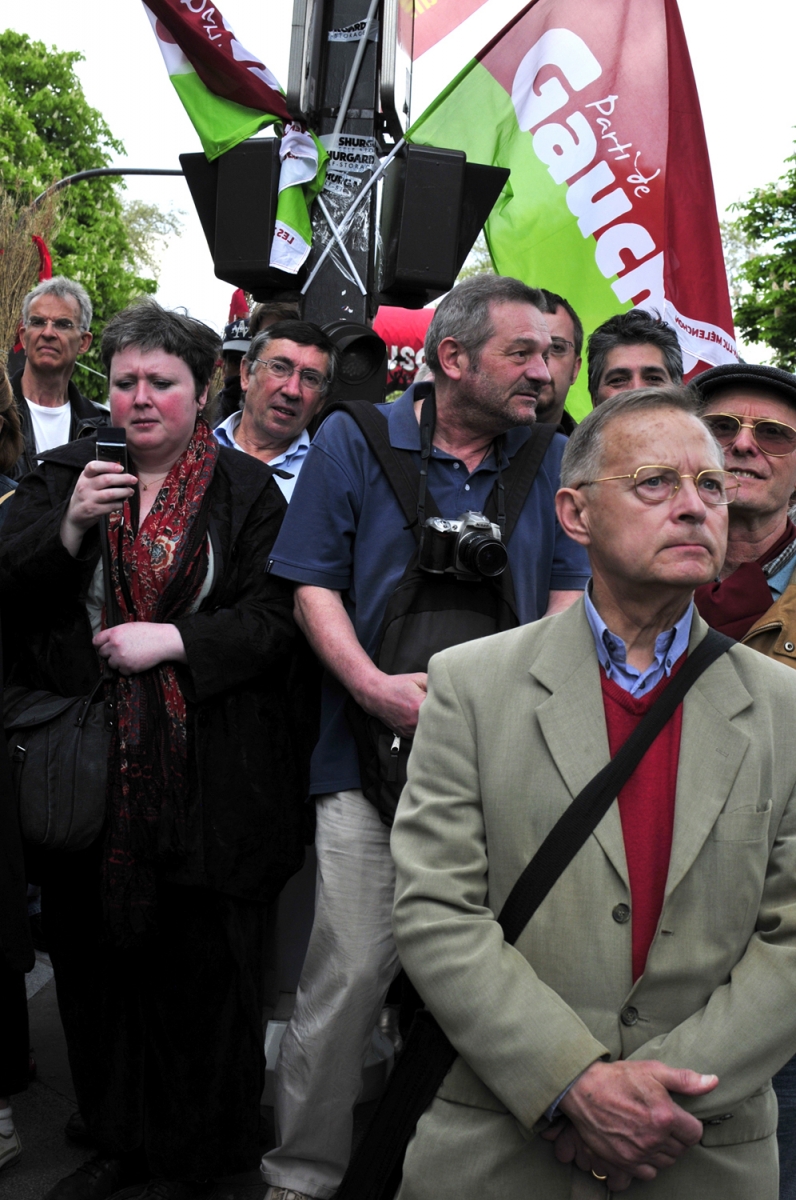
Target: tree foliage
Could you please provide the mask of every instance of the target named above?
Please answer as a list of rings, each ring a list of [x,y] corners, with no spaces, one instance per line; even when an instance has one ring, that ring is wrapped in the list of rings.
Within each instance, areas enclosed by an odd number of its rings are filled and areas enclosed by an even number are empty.
[[[747,199],[732,206],[742,215],[732,224],[759,249],[739,270],[748,285],[748,293],[740,296],[735,313],[736,325],[748,342],[769,344],[774,351],[774,364],[790,371],[796,370],[796,154],[785,161],[794,165],[775,183],[756,191]]]
[[[760,247],[747,236],[740,227],[738,221],[725,220],[720,221],[721,238],[731,304],[734,312],[739,305],[743,296],[748,295],[750,290],[744,271],[746,263],[760,251]]]
[[[485,236],[483,231],[481,231],[471,249],[459,274],[456,282],[459,283],[474,276],[486,273],[491,274],[495,273]]]
[[[27,204],[56,180],[78,172],[110,165],[113,154],[124,154],[123,144],[113,136],[101,113],[88,104],[73,66],[83,58],[78,52],[61,52],[11,30],[0,32],[0,58],[4,67],[0,79],[0,182],[19,204]],[[153,238],[176,231],[174,215],[163,215],[152,206],[123,203],[121,182],[113,177],[102,177],[78,183],[63,192],[60,227],[50,243],[54,272],[79,280],[90,294],[94,307],[94,346],[79,362],[99,372],[98,336],[109,318],[141,295],[156,291]],[[106,388],[103,380],[79,368],[75,380],[82,391],[96,399],[104,399]]]

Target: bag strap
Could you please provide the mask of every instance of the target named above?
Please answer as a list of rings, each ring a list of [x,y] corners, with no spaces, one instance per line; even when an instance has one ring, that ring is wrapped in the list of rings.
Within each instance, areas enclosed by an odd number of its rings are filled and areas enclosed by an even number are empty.
[[[341,401],[331,406],[324,415],[325,420],[333,411],[343,411],[353,418],[363,434],[373,454],[393,490],[416,541],[420,542],[420,532],[417,521],[417,510],[419,475],[417,467],[410,455],[399,452],[390,444],[387,417],[371,403],[360,401]],[[442,516],[432,497],[427,495],[426,508],[428,516]]]
[[[692,686],[708,667],[735,644],[734,640],[711,629],[691,654],[611,761],[588,783],[558,820],[516,882],[504,904],[498,918],[507,942],[514,944],[548,893],[605,815],[655,739],[667,723]]]
[[[505,526],[503,534],[504,543],[508,543],[532,486],[553,438],[558,430],[556,426],[547,424],[533,424],[530,431],[530,436],[512,459],[502,478],[502,483],[505,490]],[[486,509],[492,508],[492,495]]]

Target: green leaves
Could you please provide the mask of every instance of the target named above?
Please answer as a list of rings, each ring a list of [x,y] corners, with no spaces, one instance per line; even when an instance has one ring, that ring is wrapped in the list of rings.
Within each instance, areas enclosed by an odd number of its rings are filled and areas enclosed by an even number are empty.
[[[28,203],[56,180],[77,172],[110,165],[113,154],[124,154],[124,145],[114,137],[101,113],[88,104],[73,66],[83,58],[76,52],[63,52],[11,30],[0,32],[0,59],[4,65],[0,82],[0,181],[21,202]],[[100,373],[99,336],[108,319],[139,297],[157,291],[156,279],[138,273],[153,268],[152,255],[141,254],[141,247],[151,246],[139,226],[131,232],[122,198],[123,183],[111,177],[81,182],[64,191],[61,224],[50,245],[54,272],[79,280],[88,290],[95,309],[92,325],[95,341],[90,351],[79,360],[74,379],[80,390],[95,400],[105,401],[107,389],[104,380],[81,368],[83,364]]]
[[[760,253],[753,255],[739,270],[748,285],[747,294],[741,296],[735,314],[736,324],[748,342],[765,342],[775,350],[774,364],[789,371],[796,371],[796,154],[785,161],[794,164],[778,182],[756,191],[747,199],[732,206],[742,214],[733,224],[750,240],[760,244]]]

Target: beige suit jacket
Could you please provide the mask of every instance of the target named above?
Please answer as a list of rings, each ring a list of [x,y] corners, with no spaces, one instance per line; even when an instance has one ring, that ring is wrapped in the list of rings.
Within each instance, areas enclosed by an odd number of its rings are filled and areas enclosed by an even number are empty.
[[[776,1103],[769,1079],[796,1051],[796,739],[793,735],[796,689],[794,673],[740,645],[709,668],[685,699],[672,851],[663,910],[644,973],[634,986],[631,975],[631,922],[616,920],[613,909],[631,902],[620,817],[614,804],[513,947],[505,944],[496,917],[515,881],[557,819],[609,757],[598,663],[582,600],[566,612],[510,632],[454,648],[435,657],[391,842],[398,871],[394,928],[403,965],[461,1055],[411,1143],[399,1200],[519,1200],[606,1196],[605,1185],[555,1160],[550,1144],[535,1135],[550,1104],[579,1073],[599,1057],[654,1059],[721,1077],[714,1093],[681,1102],[705,1123],[703,1141],[651,1183],[634,1183],[623,1196],[656,1200],[777,1200]],[[695,614],[690,648],[704,637],[708,626]]]

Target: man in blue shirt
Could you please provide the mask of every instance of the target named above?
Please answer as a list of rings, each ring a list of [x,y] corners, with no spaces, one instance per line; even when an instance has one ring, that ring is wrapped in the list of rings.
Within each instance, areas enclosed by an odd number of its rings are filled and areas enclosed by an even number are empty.
[[[241,362],[242,411],[235,412],[215,427],[214,434],[221,445],[253,455],[273,468],[289,473],[289,478],[276,474],[275,479],[288,503],[311,442],[306,428],[323,407],[333,378],[336,356],[334,345],[318,326],[295,320],[286,320],[271,326],[252,340]]]
[[[400,736],[412,737],[426,689],[426,673],[386,675],[373,662],[385,609],[414,551],[416,541],[393,492],[356,423],[344,412],[328,417],[313,442],[272,557],[270,570],[296,582],[296,617],[326,669],[320,738],[313,760],[311,790],[317,799],[318,886],[315,921],[292,1020],[282,1042],[277,1072],[276,1115],[280,1144],[263,1159],[263,1177],[271,1186],[269,1200],[333,1197],[350,1154],[353,1111],[370,1037],[398,963],[389,923],[395,879],[389,851],[389,831],[362,793],[356,748],[343,709],[348,695]],[[541,293],[513,279],[481,275],[455,288],[438,306],[426,338],[426,357],[435,377],[436,423],[427,486],[443,516],[455,518],[467,510],[482,511],[498,477],[529,438],[539,392],[549,378],[544,358],[550,343]],[[507,545],[519,618],[524,623],[566,608],[579,596],[590,574],[585,553],[557,526],[554,505],[565,438],[556,434]],[[392,447],[412,452],[420,468],[420,402],[411,389],[393,405],[384,407]]]

